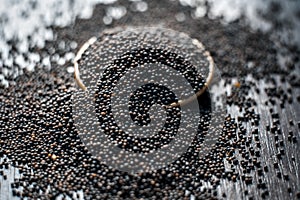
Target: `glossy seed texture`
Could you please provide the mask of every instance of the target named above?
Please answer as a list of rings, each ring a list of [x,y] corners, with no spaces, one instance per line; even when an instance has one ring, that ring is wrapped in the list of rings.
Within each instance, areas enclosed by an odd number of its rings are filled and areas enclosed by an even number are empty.
[[[148,1],[148,10],[143,13],[137,13],[128,9],[127,14],[119,21],[113,21],[112,26],[135,25],[133,26],[163,24],[169,28],[186,33],[202,42],[210,53],[219,69],[224,81],[220,82],[219,91],[225,95],[227,113],[223,120],[222,132],[215,146],[206,157],[199,157],[198,153],[205,136],[201,133],[210,127],[210,111],[204,105],[202,118],[199,124],[199,132],[184,155],[170,165],[159,170],[134,176],[107,166],[92,156],[85,145],[81,140],[72,115],[73,95],[78,89],[73,76],[67,70],[73,63],[67,63],[62,66],[53,65],[50,71],[38,68],[33,72],[25,72],[15,80],[16,85],[10,84],[9,88],[1,88],[0,103],[0,179],[2,187],[9,177],[6,171],[13,166],[19,169],[21,176],[12,180],[10,195],[31,199],[53,199],[60,197],[76,199],[83,195],[85,199],[135,199],[139,198],[150,199],[179,199],[195,197],[197,199],[275,199],[300,199],[299,176],[299,127],[299,72],[299,49],[272,41],[269,34],[254,32],[238,21],[225,26],[218,21],[205,17],[201,20],[193,18],[193,8],[180,6],[178,2],[156,1]],[[105,6],[97,6],[92,19],[75,21],[76,26],[60,29],[52,28],[58,36],[56,41],[47,43],[46,47],[33,49],[36,53],[52,57],[56,54],[65,55],[71,48],[57,50],[58,42],[65,39],[67,45],[72,41],[82,44],[95,35],[107,28],[102,22],[102,12]],[[150,96],[153,89],[173,100],[172,93],[163,87],[155,85],[146,85],[133,94],[129,108],[137,124],[148,123],[149,117],[145,111],[148,107],[138,106],[141,99],[149,100],[149,104],[160,102],[164,104],[164,99]],[[146,150],[142,140],[135,145],[124,141],[122,137],[111,134],[111,138],[122,148],[127,149]],[[135,56],[139,53],[139,60],[149,61],[149,54],[167,55],[173,59],[172,53],[164,50],[153,52],[149,50],[141,52],[133,52]],[[104,108],[105,98],[100,95],[96,109],[100,120],[110,119]],[[154,137],[153,143],[146,143],[147,148],[159,148],[161,142],[170,142],[173,132],[162,138]],[[278,65],[276,56],[279,52],[288,57],[282,66]],[[186,21],[178,22],[175,17],[181,8]],[[206,102],[210,89],[200,97],[201,102]],[[167,110],[170,114],[180,112],[179,108]],[[205,83],[204,72],[199,86]],[[168,120],[175,127],[178,121]],[[14,47],[10,51],[18,51]],[[100,88],[97,94],[102,94]],[[126,6],[131,7],[127,1]]]

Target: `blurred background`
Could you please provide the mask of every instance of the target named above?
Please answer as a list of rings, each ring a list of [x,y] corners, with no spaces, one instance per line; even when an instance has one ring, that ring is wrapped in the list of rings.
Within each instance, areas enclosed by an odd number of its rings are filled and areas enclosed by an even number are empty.
[[[120,197],[133,199],[138,198],[171,199],[300,199],[299,163],[300,95],[300,2],[296,0],[163,0],[144,1],[140,0],[48,0],[0,0],[0,166],[0,200],[24,198],[31,199],[88,199]],[[70,148],[81,149],[81,145],[77,145],[76,131],[71,120],[64,120],[71,116],[68,110],[72,102],[71,95],[76,89],[73,77],[74,70],[73,60],[80,47],[92,36],[98,36],[103,30],[121,26],[155,26],[169,28],[186,33],[190,36],[199,40],[211,54],[225,82],[222,82],[221,90],[226,96],[228,116],[225,121],[230,130],[213,157],[203,171],[184,172],[180,175],[174,173],[175,186],[168,182],[166,177],[153,174],[140,178],[129,178],[125,175],[116,172],[106,173],[85,153],[64,150]],[[116,177],[124,178],[125,189]],[[31,153],[40,148],[39,154]],[[186,170],[193,164],[185,164]],[[149,177],[153,178],[148,182],[143,180]],[[97,183],[102,181],[105,187]]]
[[[201,38],[205,34],[211,34],[208,29],[227,29],[223,26],[237,27],[237,25],[230,26],[229,24],[238,24],[239,29],[245,26],[248,32],[262,32],[266,35],[274,47],[279,54],[276,59],[280,65],[285,65],[286,61],[292,59],[289,54],[299,50],[300,40],[299,36],[300,28],[300,2],[296,0],[281,1],[277,0],[255,0],[250,2],[245,0],[223,0],[217,1],[213,0],[145,1],[136,0],[130,1],[102,0],[89,0],[85,1],[75,0],[63,1],[57,0],[45,1],[31,0],[13,1],[1,0],[0,15],[0,78],[2,85],[7,86],[9,81],[22,73],[24,69],[31,71],[37,67],[48,68],[55,63],[63,65],[74,58],[75,49],[91,36],[99,34],[103,29],[116,26],[136,25],[141,26],[165,26],[181,30]],[[238,30],[232,30],[238,39]],[[213,34],[210,40],[216,39]],[[62,56],[60,50],[65,50]],[[47,43],[56,43],[53,46]]]

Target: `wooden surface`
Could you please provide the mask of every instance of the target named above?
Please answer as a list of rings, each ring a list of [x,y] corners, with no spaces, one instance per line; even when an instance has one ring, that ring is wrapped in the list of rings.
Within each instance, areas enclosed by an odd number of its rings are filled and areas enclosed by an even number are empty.
[[[278,103],[273,106],[266,106],[264,101],[268,98],[264,92],[264,81],[259,82],[256,82],[260,89],[260,94],[253,90],[251,90],[250,94],[257,104],[256,111],[260,116],[259,134],[258,134],[261,147],[258,149],[261,155],[259,159],[262,165],[268,167],[268,172],[263,172],[263,177],[258,176],[258,171],[251,172],[251,176],[253,177],[253,183],[249,185],[245,184],[241,177],[237,177],[237,181],[233,182],[225,179],[221,180],[220,186],[217,187],[218,194],[218,198],[223,199],[247,199],[252,196],[255,199],[261,199],[264,191],[268,191],[269,195],[266,195],[265,198],[270,199],[295,199],[299,198],[300,183],[299,174],[299,162],[300,158],[299,153],[299,125],[298,127],[300,113],[299,104],[295,96],[292,104],[287,104],[283,110]],[[1,185],[0,191],[1,199],[19,199],[12,196],[12,190],[10,186],[14,178],[21,177],[17,169],[11,166],[7,169],[3,170],[7,177],[5,181],[2,175],[0,179]],[[270,111],[271,108],[280,113],[280,129],[282,134],[278,135],[278,139],[275,139],[275,135],[268,131],[266,127],[267,126],[272,124],[272,119]],[[239,109],[233,105],[232,107],[228,107],[228,112],[234,117],[239,116]],[[283,141],[282,149],[284,149],[284,153],[279,160],[277,156],[279,149],[276,145],[276,143]],[[244,126],[249,134],[250,137],[255,137],[251,133],[256,126],[252,126],[251,123],[245,123]],[[289,131],[293,131],[297,138],[297,143],[290,142],[288,138]],[[259,179],[262,179],[262,183],[266,184],[267,190],[258,190]],[[236,157],[238,160],[242,160],[241,153],[240,155],[236,149]],[[241,175],[243,174],[241,166],[237,166],[237,169]],[[298,95],[300,90],[296,88],[293,92]],[[290,86],[286,85],[280,85],[285,89]],[[291,120],[296,123],[292,126],[290,124]],[[274,163],[278,163],[278,168],[274,167]],[[279,172],[281,173],[281,177],[277,177]],[[284,178],[288,175],[288,179]],[[208,184],[207,188],[211,188]],[[227,197],[223,197],[225,193]]]
[[[246,137],[252,138],[249,142],[256,152],[259,152],[260,156],[250,156],[249,159],[257,159],[262,167],[256,167],[250,173],[244,173],[243,168],[240,164],[233,166],[239,175],[235,181],[223,178],[220,179],[220,183],[216,189],[217,193],[216,198],[221,199],[277,199],[281,200],[290,199],[300,199],[300,126],[300,112],[299,99],[300,91],[299,84],[290,82],[288,78],[290,71],[299,75],[299,64],[292,70],[282,70],[278,67],[267,66],[270,62],[275,65],[274,56],[266,45],[259,46],[259,42],[248,40],[249,35],[268,44],[264,34],[257,35],[250,33],[249,29],[237,24],[232,24],[226,27],[215,21],[205,18],[200,22],[188,17],[188,22],[181,24],[177,22],[171,17],[180,10],[189,14],[191,8],[181,7],[177,3],[155,2],[149,4],[150,13],[140,14],[132,18],[132,13],[111,26],[126,25],[162,24],[168,27],[185,32],[202,41],[212,54],[223,77],[228,83],[222,92],[228,96],[234,91],[237,91],[245,86],[250,86],[249,95],[241,94],[257,104],[252,108],[259,117],[258,126],[253,121],[237,123],[241,126],[236,131],[237,137],[242,128],[246,129]],[[97,6],[92,19],[88,20],[77,20],[73,27],[59,28],[54,28],[59,38],[51,45],[55,47],[60,40],[71,39],[81,44],[93,35],[97,34],[106,27],[99,22],[103,16],[104,6]],[[0,176],[0,200],[19,199],[12,195],[11,184],[15,178],[23,177],[18,172],[17,168],[10,166],[6,169],[4,165],[1,170],[4,175]],[[282,102],[283,94],[273,97],[266,93],[266,88],[280,88],[294,99],[289,103],[286,98],[283,109]],[[251,55],[258,56],[253,58],[258,63],[255,70],[242,69],[247,60],[249,49],[253,51]],[[238,106],[227,104],[227,113],[238,122],[238,117],[243,115]],[[237,147],[233,157],[240,162],[248,158],[243,158],[242,154]],[[66,71],[66,67],[72,64],[68,63],[62,67],[55,67],[56,72]],[[224,158],[225,171],[231,169],[231,164]],[[223,48],[228,52],[229,61],[219,50]],[[248,184],[244,179],[244,175],[252,177],[252,182]],[[275,135],[271,129],[275,123],[278,129]],[[203,188],[211,188],[210,183],[204,181]],[[274,79],[276,84],[269,83],[268,78]],[[247,45],[254,43],[255,45],[247,49]],[[278,122],[274,113],[279,113]],[[71,75],[69,75],[68,83],[72,81]],[[160,10],[156,8],[156,4],[160,4]],[[266,48],[266,53],[258,48]],[[79,192],[80,199],[85,197]],[[21,78],[17,84],[23,84]],[[199,198],[191,195],[190,199]],[[252,133],[258,128],[257,134]],[[257,75],[261,78],[252,78]],[[255,54],[256,49],[260,55]],[[34,72],[30,76],[35,77]],[[289,136],[292,131],[293,137]],[[281,79],[288,77],[285,81]],[[250,149],[245,146],[246,151]],[[274,106],[272,103],[274,98]]]

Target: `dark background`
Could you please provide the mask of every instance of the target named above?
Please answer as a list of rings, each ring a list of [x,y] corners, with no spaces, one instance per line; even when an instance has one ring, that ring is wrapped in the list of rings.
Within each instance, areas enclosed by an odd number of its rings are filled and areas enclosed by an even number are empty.
[[[277,2],[268,2],[264,11],[256,10],[261,20],[266,20],[272,27],[266,32],[264,28],[254,29],[253,22],[246,13],[239,15],[235,20],[228,22],[225,17],[219,16],[211,17],[209,10],[212,6],[208,1],[202,4],[208,10],[202,18],[196,18],[194,14],[197,6],[185,6],[177,1],[156,1],[147,1],[147,10],[143,12],[135,11],[136,2],[122,1],[107,5],[99,4],[94,7],[92,16],[88,19],[77,19],[63,27],[51,23],[39,24],[53,32],[54,37],[41,46],[36,45],[35,33],[27,37],[8,37],[5,33],[10,18],[2,14],[1,19],[2,34],[1,41],[8,50],[8,58],[2,51],[0,68],[2,84],[0,102],[0,156],[0,199],[11,199],[15,196],[48,199],[59,197],[75,198],[73,191],[77,191],[87,199],[104,198],[150,198],[159,199],[163,197],[172,199],[176,198],[243,199],[300,199],[299,160],[300,125],[299,60],[299,42],[296,33],[300,10],[296,1],[289,1],[291,10],[286,9],[285,3]],[[74,82],[72,71],[72,59],[81,45],[91,37],[99,35],[104,29],[118,26],[160,26],[184,32],[202,42],[212,55],[224,81],[224,93],[226,97],[228,117],[223,122],[228,125],[217,148],[204,163],[199,161],[198,170],[184,171],[177,176],[178,171],[171,171],[171,179],[177,180],[175,186],[166,181],[166,177],[159,174],[140,176],[147,179],[145,184],[138,178],[133,178],[126,182],[126,175],[115,172],[103,174],[106,169],[92,160],[78,139],[77,133],[72,121],[71,108],[72,104],[71,95],[77,88]],[[121,19],[113,19],[111,24],[105,25],[103,19],[108,13],[108,8],[122,6],[128,10]],[[30,44],[26,52],[21,52],[19,46],[22,38]],[[28,62],[19,63],[16,58],[21,54]],[[41,57],[36,61],[30,56],[33,52]],[[185,21],[178,20],[178,13],[185,16]],[[35,70],[28,72],[29,64],[35,65]],[[44,58],[49,58],[51,67],[43,62]],[[115,180],[118,176],[125,179],[122,183]],[[153,181],[162,185],[151,185]],[[48,185],[52,189],[46,192]],[[94,184],[102,181],[103,185]],[[111,183],[111,187],[103,187]],[[20,18],[26,18],[26,13]]]

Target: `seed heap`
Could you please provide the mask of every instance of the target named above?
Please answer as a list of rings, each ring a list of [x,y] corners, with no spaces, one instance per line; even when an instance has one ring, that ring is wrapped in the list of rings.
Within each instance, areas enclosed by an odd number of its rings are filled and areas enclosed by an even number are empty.
[[[136,68],[140,65],[152,63],[155,64],[162,63],[180,71],[195,89],[196,92],[203,87],[205,81],[200,79],[201,76],[194,76],[198,73],[191,64],[185,63],[183,58],[174,53],[170,53],[169,51],[157,49],[139,49],[131,52],[126,55],[122,56],[122,59],[116,60],[113,65],[105,71],[97,92],[96,111],[98,114],[100,122],[104,125],[106,134],[112,138],[122,143],[121,141],[127,141],[120,145],[121,146],[126,149],[131,149],[135,152],[142,152],[160,148],[164,145],[168,144],[176,135],[176,133],[180,125],[180,115],[181,111],[179,106],[166,108],[167,118],[163,129],[152,137],[139,139],[140,138],[133,138],[123,132],[121,135],[117,124],[113,121],[113,116],[111,112],[110,98],[112,94],[113,89],[128,68]],[[149,111],[152,105],[156,103],[160,105],[169,106],[170,104],[178,101],[174,93],[166,87],[152,83],[144,85],[141,90],[136,91],[138,94],[131,96],[129,110],[135,122],[142,125],[146,125],[150,123]],[[201,114],[204,115],[209,112],[210,107],[202,104],[203,110]],[[87,50],[86,54],[90,55],[95,53]],[[87,60],[94,60],[90,56]],[[101,112],[105,112],[104,116]],[[204,119],[204,121],[208,121],[208,119]]]
[[[283,72],[277,69],[267,68],[266,70],[274,73],[260,75],[266,64],[250,70],[243,70],[239,54],[243,55],[239,49],[243,49],[243,44],[236,43],[232,46],[222,39],[223,34],[217,31],[208,36],[203,38],[210,47],[225,80],[224,87],[232,89],[227,98],[228,116],[224,118],[223,132],[220,136],[215,148],[204,158],[199,158],[196,152],[204,138],[199,133],[186,153],[180,159],[169,166],[151,173],[141,174],[134,176],[112,169],[100,163],[97,159],[93,158],[79,138],[72,116],[72,94],[76,89],[73,77],[64,69],[55,67],[48,73],[42,70],[37,70],[34,74],[25,72],[25,74],[17,79],[17,85],[1,90],[0,103],[0,156],[5,155],[9,158],[0,163],[0,176],[11,163],[19,169],[22,175],[21,179],[16,179],[12,185],[14,195],[31,198],[50,199],[61,195],[73,197],[73,191],[82,190],[86,199],[100,199],[117,197],[128,198],[182,198],[193,194],[202,199],[230,198],[230,191],[221,190],[220,186],[227,184],[240,184],[242,189],[237,196],[241,198],[256,199],[258,194],[262,198],[271,197],[277,183],[284,183],[286,192],[292,198],[300,198],[297,176],[296,177],[299,155],[294,153],[299,151],[299,122],[292,117],[285,122],[281,116],[285,116],[283,112],[287,113],[291,106],[299,105],[299,97],[294,98],[297,93],[297,75],[290,76],[289,69]],[[255,43],[259,48],[254,45],[246,48],[250,55],[263,54],[273,55],[271,52],[263,52],[270,46],[265,47]],[[267,56],[266,60],[258,60],[262,63],[269,62],[274,64],[274,59]],[[229,57],[220,50],[233,48]],[[203,128],[210,121],[207,115],[201,123]],[[240,75],[238,83],[230,77],[235,73]],[[258,37],[244,30],[241,34],[250,37]],[[232,66],[238,66],[238,70],[226,71]],[[246,77],[248,73],[254,73],[251,80]],[[234,29],[228,30],[231,34],[237,33]],[[220,36],[210,40],[213,34]],[[224,44],[224,48],[212,44]],[[297,63],[296,56],[292,63]],[[266,148],[269,143],[272,148]],[[17,189],[22,187],[22,192]],[[263,99],[261,103],[259,96]],[[235,27],[234,24],[228,27]]]
[[[215,148],[207,157],[199,159],[195,152],[202,139],[200,134],[183,157],[168,167],[152,173],[142,174],[136,177],[108,168],[92,157],[81,142],[72,120],[71,111],[71,93],[74,89],[72,78],[53,72],[50,76],[43,73],[39,75],[38,79],[24,76],[23,81],[31,84],[25,84],[13,92],[8,92],[2,96],[0,101],[4,104],[1,108],[1,153],[8,156],[13,165],[17,166],[22,174],[22,178],[14,181],[13,188],[24,187],[21,193],[16,191],[13,195],[34,198],[38,197],[47,199],[62,194],[72,196],[71,192],[82,189],[86,197],[95,198],[100,198],[117,196],[122,197],[173,197],[185,195],[185,190],[189,190],[194,194],[201,197],[217,198],[216,188],[222,180],[226,180],[235,182],[241,180],[248,186],[255,182],[263,197],[268,196],[268,189],[264,181],[266,173],[273,169],[277,171],[277,177],[288,181],[291,176],[287,173],[279,172],[280,161],[285,154],[284,149],[284,143],[281,136],[277,113],[272,112],[273,125],[267,129],[274,137],[278,151],[277,160],[272,167],[260,161],[260,153],[261,143],[258,128],[254,128],[251,133],[246,129],[245,124],[250,123],[255,127],[259,125],[259,115],[252,108],[257,104],[251,98],[243,99],[249,93],[251,82],[241,82],[241,87],[236,89],[228,99],[228,104],[244,111],[243,116],[238,116],[236,120],[230,116],[226,117],[222,134]],[[199,189],[208,182],[212,185],[211,189]],[[30,88],[37,92],[24,95],[24,91]],[[291,143],[297,143],[297,138],[291,135]],[[224,165],[224,158],[230,167]],[[49,184],[51,189],[46,193]],[[6,162],[2,166],[8,166]],[[245,191],[246,196],[250,195]],[[293,131],[288,134],[293,135]],[[293,192],[292,188],[288,189]]]

